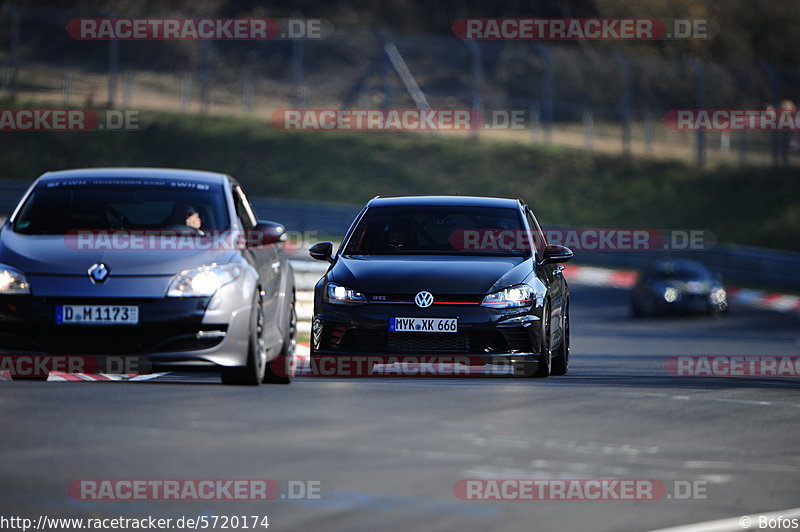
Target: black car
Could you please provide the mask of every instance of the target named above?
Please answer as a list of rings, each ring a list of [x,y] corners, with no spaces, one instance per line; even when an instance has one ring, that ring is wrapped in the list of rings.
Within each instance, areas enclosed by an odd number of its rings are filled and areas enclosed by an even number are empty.
[[[226,384],[289,383],[289,374],[282,369],[290,366],[295,347],[294,275],[283,249],[286,232],[278,222],[258,221],[240,185],[228,175],[190,170],[134,168],[100,168],[46,173],[33,183],[0,231],[0,356],[13,365],[25,354],[63,356],[76,363],[84,356],[107,362],[109,357],[137,357],[156,370],[198,370],[219,372]],[[17,377],[47,378],[47,370]]]
[[[638,279],[631,292],[631,313],[635,318],[651,315],[700,313],[714,315],[727,311],[728,307],[727,296],[725,289],[719,280],[701,263],[690,260],[680,260],[660,259],[652,262],[640,273]]]
[[[563,246],[547,245],[541,228],[529,206],[517,199],[453,196],[428,196],[420,197],[375,197],[361,210],[334,256],[332,242],[318,243],[309,250],[312,257],[332,264],[315,288],[311,349],[312,360],[323,356],[410,353],[441,355],[462,354],[486,364],[498,364],[512,367],[518,375],[543,377],[566,374],[569,366],[569,291],[559,263],[569,260],[573,253]]]

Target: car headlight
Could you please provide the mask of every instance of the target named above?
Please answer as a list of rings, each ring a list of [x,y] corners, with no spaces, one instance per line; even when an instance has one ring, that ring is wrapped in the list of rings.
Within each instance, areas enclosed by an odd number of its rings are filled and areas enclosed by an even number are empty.
[[[668,287],[664,289],[663,296],[664,300],[669,303],[672,303],[678,300],[680,296],[680,291],[676,288],[672,287]]]
[[[517,308],[529,306],[533,299],[533,290],[530,286],[524,285],[517,285],[486,295],[480,305],[493,308]]]
[[[29,285],[25,276],[23,273],[16,269],[6,265],[0,264],[0,294],[29,294],[30,290]]]
[[[330,282],[325,286],[324,298],[326,302],[336,304],[361,304],[367,302],[366,297],[364,294],[348,287],[331,282]]]
[[[167,292],[167,297],[198,297],[211,296],[221,287],[235,280],[242,272],[241,266],[234,264],[211,264],[188,270],[183,271],[174,277]]]
[[[724,288],[717,288],[711,291],[710,298],[711,304],[718,305],[727,305],[727,297],[726,292]]]

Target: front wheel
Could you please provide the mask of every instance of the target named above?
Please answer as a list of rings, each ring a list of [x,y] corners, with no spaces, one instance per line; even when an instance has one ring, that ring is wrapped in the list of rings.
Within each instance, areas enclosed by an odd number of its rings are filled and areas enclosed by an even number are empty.
[[[260,290],[256,297],[251,311],[250,334],[248,345],[247,364],[241,367],[224,368],[221,373],[222,383],[232,385],[259,385],[264,379],[266,368],[266,345],[262,337],[264,325],[263,301]]]
[[[562,331],[562,339],[552,364],[551,375],[566,375],[569,369],[570,347],[570,332],[569,303],[567,302],[564,310],[565,314]]]
[[[539,362],[537,369],[532,376],[536,378],[546,378],[551,374],[552,360],[551,338],[550,309],[549,301],[546,300],[542,316],[542,330],[540,347]]]
[[[293,361],[296,348],[297,318],[294,299],[290,308],[290,319],[288,328],[283,343],[280,354],[266,367],[263,382],[273,384],[289,384],[292,382],[291,371],[291,366]]]

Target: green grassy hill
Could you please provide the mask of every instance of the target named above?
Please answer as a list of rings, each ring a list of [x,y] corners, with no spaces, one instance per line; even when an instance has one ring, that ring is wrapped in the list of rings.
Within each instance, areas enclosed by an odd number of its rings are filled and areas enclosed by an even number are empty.
[[[534,205],[542,223],[590,227],[700,228],[713,230],[719,241],[800,250],[800,176],[792,169],[730,168],[701,169],[678,162],[655,162],[636,158],[595,154],[588,151],[519,144],[477,141],[461,138],[395,133],[289,132],[273,130],[262,121],[155,113],[148,128],[135,132],[39,133],[1,133],[0,177],[29,180],[48,170],[90,166],[159,166],[196,168],[227,172],[238,178],[252,195],[359,204],[376,195],[452,193],[523,197]]]

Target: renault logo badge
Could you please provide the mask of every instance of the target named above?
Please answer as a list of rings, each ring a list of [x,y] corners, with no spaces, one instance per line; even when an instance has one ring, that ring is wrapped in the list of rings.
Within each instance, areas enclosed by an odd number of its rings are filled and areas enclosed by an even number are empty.
[[[110,271],[106,265],[102,263],[100,263],[92,266],[88,271],[89,276],[94,283],[102,283],[108,278]]]
[[[420,291],[422,292],[417,293],[414,300],[417,306],[421,308],[425,308],[429,307],[433,304],[433,300],[434,300],[433,296],[430,292],[424,291]]]

